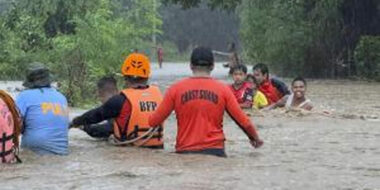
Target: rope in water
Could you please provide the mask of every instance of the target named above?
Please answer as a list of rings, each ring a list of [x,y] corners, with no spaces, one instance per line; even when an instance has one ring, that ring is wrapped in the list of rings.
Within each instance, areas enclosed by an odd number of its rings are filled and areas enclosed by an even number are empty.
[[[128,145],[136,142],[144,138],[146,138],[142,142],[135,145],[136,146],[141,146],[143,145],[149,140],[153,137],[154,133],[155,133],[160,129],[157,127],[155,128],[151,128],[143,134],[140,136],[134,139],[129,140],[125,141],[120,141],[113,136],[113,135],[109,137],[108,142],[112,144],[113,145],[119,146]]]

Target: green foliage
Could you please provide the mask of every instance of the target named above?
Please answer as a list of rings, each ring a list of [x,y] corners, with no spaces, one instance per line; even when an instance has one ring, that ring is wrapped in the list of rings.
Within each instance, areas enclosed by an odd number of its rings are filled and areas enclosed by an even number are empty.
[[[152,0],[145,0],[130,2],[123,7],[123,1],[109,0],[95,0],[91,1],[81,0],[53,0],[49,1],[35,0],[18,0],[7,13],[5,18],[1,19],[0,38],[0,71],[3,78],[22,79],[26,67],[28,63],[36,61],[47,63],[60,83],[61,89],[67,96],[71,105],[75,106],[85,104],[94,99],[95,85],[97,79],[104,75],[118,73],[125,57],[134,49],[150,49],[152,45],[150,40],[153,33],[162,33],[159,29],[162,22],[158,15],[157,11],[151,4]]]
[[[358,68],[360,76],[363,76],[370,79],[374,79],[378,81],[380,81],[380,38],[379,36],[375,37],[371,36],[363,36],[355,50],[355,60],[356,60],[358,64]]]
[[[329,64],[329,56],[324,54],[333,50],[336,44],[330,39],[335,37],[339,34],[337,9],[338,11],[339,0],[328,0],[317,1],[295,0],[290,1],[278,0],[255,0],[257,1],[244,0],[242,6],[242,24],[241,33],[245,49],[245,54],[253,63],[264,62],[270,64],[276,70],[284,75],[291,76],[297,75],[300,73],[306,73],[310,70],[321,69],[320,73],[328,72],[332,68],[325,64]],[[310,52],[316,57],[320,56],[326,59],[321,60],[315,59],[310,59]],[[320,68],[314,68],[315,64]],[[326,66],[321,68],[322,64]]]
[[[227,10],[232,10],[236,8],[241,2],[241,0],[199,0],[163,0],[163,2],[167,4],[169,3],[176,4],[181,4],[184,9],[188,9],[194,7],[198,7],[202,2],[206,2],[209,7],[213,9],[218,8],[224,9]]]
[[[360,0],[257,0],[253,1],[249,0],[243,0],[241,8],[241,37],[245,50],[244,54],[252,63],[263,62],[270,64],[272,68],[281,74],[287,76],[304,75],[307,77],[314,77],[331,78],[341,76],[349,76],[355,74],[357,62],[353,61],[353,52],[361,35],[380,35],[380,15],[376,7],[380,7],[380,1],[372,0],[358,1]]]
[[[162,45],[164,52],[164,62],[176,62],[180,61],[183,62],[187,62],[189,61],[190,53],[191,53],[189,49],[189,51],[181,52],[179,52],[177,46],[173,43],[169,41],[165,41]]]
[[[306,22],[301,18],[304,16],[302,10],[302,3],[291,1],[294,3],[285,3],[285,1],[277,0],[268,1],[264,0],[251,1],[247,0],[243,2],[241,33],[245,50],[244,54],[250,59],[252,63],[263,62],[270,64],[274,69],[288,75],[294,74],[293,72],[298,72],[297,70],[293,71],[286,68],[296,68],[297,65],[303,64],[304,56],[306,47],[310,42],[310,29]]]

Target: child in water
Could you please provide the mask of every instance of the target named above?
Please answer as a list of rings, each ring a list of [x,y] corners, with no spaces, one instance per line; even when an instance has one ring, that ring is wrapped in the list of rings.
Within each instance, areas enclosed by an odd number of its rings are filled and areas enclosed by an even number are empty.
[[[247,73],[247,67],[244,65],[236,65],[231,68],[231,73],[233,81],[234,81],[233,84],[229,85],[230,88],[237,100],[241,108],[252,108],[253,97],[252,90],[252,85],[250,82],[246,81]]]
[[[267,106],[268,104],[268,103],[267,99],[263,93],[258,90],[258,83],[256,79],[255,79],[253,75],[249,74],[248,73],[246,80],[247,82],[251,83],[252,92],[253,100],[252,104],[254,109],[261,109]]]
[[[308,110],[308,111],[312,110],[313,106],[311,103],[310,99],[306,98],[305,94],[307,88],[307,84],[304,78],[300,77],[297,77],[292,81],[291,86],[292,92],[289,96],[285,96],[279,101],[275,104],[273,104],[267,108],[269,109],[273,109],[279,107],[284,107],[289,110],[292,109],[301,109]]]

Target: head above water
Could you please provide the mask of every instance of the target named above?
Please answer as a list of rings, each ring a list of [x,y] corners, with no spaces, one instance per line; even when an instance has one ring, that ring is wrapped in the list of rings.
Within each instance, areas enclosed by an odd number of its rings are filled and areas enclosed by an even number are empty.
[[[191,58],[191,63],[190,65],[191,69],[195,75],[201,73],[208,74],[209,75],[214,68],[214,58],[211,48],[201,46],[196,48],[192,51]]]
[[[141,53],[132,53],[126,58],[122,66],[121,71],[122,75],[125,76],[133,77],[148,78],[150,77],[151,70],[150,66],[150,62],[149,58],[145,55]]]
[[[234,66],[233,66],[230,71],[232,77],[234,81],[234,83],[238,85],[243,83],[246,79],[247,75],[247,67],[245,65],[239,64]]]
[[[269,70],[267,65],[262,63],[260,63],[256,64],[253,68],[253,75],[256,79],[259,84],[263,83],[263,82],[269,78]]]
[[[26,74],[26,79],[23,84],[26,88],[35,88],[50,87],[52,81],[52,77],[48,68],[43,64],[38,62],[33,62],[35,63],[31,63],[28,68]]]
[[[255,89],[257,89],[258,85],[259,85],[256,79],[252,74],[248,74],[246,78],[246,81],[251,83],[252,84],[252,88]]]
[[[110,98],[115,95],[118,94],[117,82],[116,79],[112,76],[104,76],[106,77],[102,77],[97,83],[97,88],[98,96],[101,102],[104,103]]]
[[[292,91],[296,99],[297,98],[304,98],[306,90],[307,84],[306,85],[306,80],[302,77],[297,77],[292,81],[291,85],[292,83]]]
[[[151,70],[150,65],[150,61],[148,57],[141,53],[131,53],[125,60],[122,66],[121,71],[121,72],[124,77],[126,84],[127,87],[132,87],[142,85],[146,85],[150,76]]]

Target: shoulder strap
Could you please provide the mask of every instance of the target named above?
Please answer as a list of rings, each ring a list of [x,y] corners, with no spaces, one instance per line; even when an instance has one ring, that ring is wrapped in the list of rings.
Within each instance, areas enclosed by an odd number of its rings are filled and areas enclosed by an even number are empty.
[[[298,108],[301,108],[308,103],[312,102],[309,100],[311,99],[306,99],[305,101],[298,105]]]

